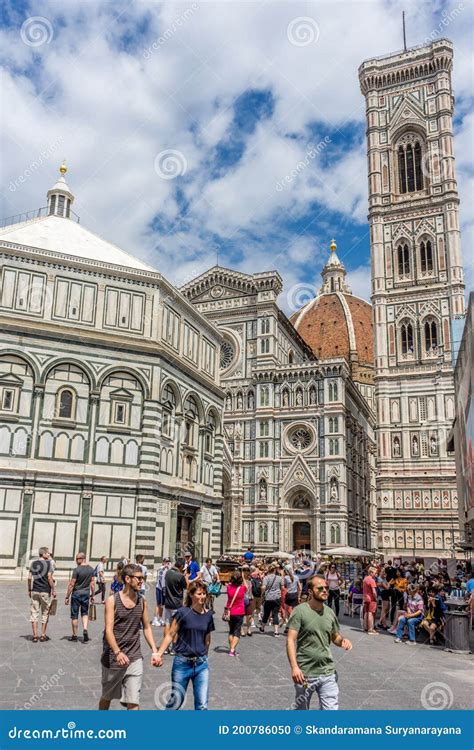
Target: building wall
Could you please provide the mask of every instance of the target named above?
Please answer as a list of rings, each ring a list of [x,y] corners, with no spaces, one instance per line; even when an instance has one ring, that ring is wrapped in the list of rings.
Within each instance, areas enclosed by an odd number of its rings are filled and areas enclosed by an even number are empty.
[[[216,555],[221,551],[220,522],[222,511],[222,393],[218,385],[217,356],[221,335],[157,274],[114,268],[88,262],[38,257],[38,252],[3,247],[0,313],[2,332],[0,339],[0,569],[6,575],[24,567],[38,546],[50,545],[59,568],[69,569],[80,547],[92,561],[105,554],[113,561],[143,552],[148,564],[182,549],[183,541],[198,553]],[[184,516],[189,519],[190,534],[177,537]]]
[[[390,555],[450,555],[457,535],[457,495],[454,460],[447,450],[447,438],[454,413],[451,320],[464,309],[457,190],[455,176],[452,119],[454,102],[451,85],[452,44],[443,39],[425,47],[364,62],[359,70],[361,89],[366,99],[372,275],[372,296],[375,326],[375,395],[377,411],[377,499],[380,547]],[[420,167],[411,185],[405,181],[411,159],[418,160],[417,149],[421,155]]]
[[[474,293],[470,292],[469,301],[463,331],[459,334],[461,339],[455,369],[455,385],[457,397],[454,430],[454,445],[459,503],[459,521],[461,546],[472,555],[474,535],[474,339],[473,325],[474,309]]]

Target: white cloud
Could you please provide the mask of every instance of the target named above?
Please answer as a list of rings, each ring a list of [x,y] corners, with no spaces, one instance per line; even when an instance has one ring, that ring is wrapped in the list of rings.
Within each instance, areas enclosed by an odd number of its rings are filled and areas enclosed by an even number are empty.
[[[77,197],[75,207],[85,225],[153,264],[178,283],[191,269],[213,264],[218,237],[239,246],[232,259],[243,268],[270,268],[275,261],[288,283],[319,274],[317,249],[311,256],[311,239],[284,231],[285,219],[302,217],[315,205],[311,236],[326,233],[335,210],[347,221],[363,226],[366,220],[367,188],[365,145],[363,140],[344,152],[344,138],[338,159],[315,158],[280,192],[275,186],[305,158],[309,123],[317,122],[322,135],[364,121],[364,102],[358,87],[357,68],[362,60],[401,47],[401,1],[311,3],[301,2],[195,2],[197,8],[177,24],[194,2],[162,2],[118,3],[44,0],[30,3],[29,14],[47,17],[55,32],[50,43],[33,48],[21,43],[20,28],[27,14],[16,12],[17,29],[1,31],[0,41],[5,67],[3,130],[4,179],[4,216],[42,205],[63,155],[70,165],[69,182]],[[217,180],[210,180],[209,159],[215,145],[230,131],[234,100],[249,88],[270,89],[276,106],[272,117],[264,121],[247,138],[245,152],[240,162]],[[470,90],[470,8],[450,18],[457,1],[442,4],[450,23],[442,32],[455,42],[454,86],[464,115],[456,145],[460,189],[472,196],[472,181],[467,162],[472,153]],[[182,188],[187,207],[185,216],[175,192],[176,182],[160,179],[153,166],[156,155],[167,148],[182,151],[188,165]],[[433,13],[442,6],[418,2],[407,7],[408,41],[415,44],[437,30]],[[300,16],[312,16],[320,27],[315,43],[300,48],[287,40],[288,23]],[[40,154],[59,139],[61,144],[16,192],[7,188]],[[348,275],[354,290],[362,289],[370,275],[355,254],[347,259],[357,268]],[[148,225],[157,214],[166,223],[178,222],[178,233],[151,232]],[[161,36],[166,40],[146,58],[142,52]],[[465,227],[473,221],[465,200],[462,208]]]

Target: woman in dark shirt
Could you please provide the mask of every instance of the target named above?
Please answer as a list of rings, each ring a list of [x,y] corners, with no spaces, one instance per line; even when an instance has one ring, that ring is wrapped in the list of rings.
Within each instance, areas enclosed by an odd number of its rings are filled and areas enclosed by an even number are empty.
[[[171,673],[172,686],[171,693],[165,707],[169,710],[177,710],[183,705],[190,680],[193,684],[195,710],[207,710],[209,686],[208,652],[211,639],[211,633],[215,628],[213,614],[205,609],[205,604],[208,593],[206,584],[201,581],[195,581],[190,584],[187,591],[185,605],[177,610],[172,620],[171,625],[158,650],[159,666],[163,665],[163,655],[173,641],[175,655]]]
[[[435,635],[438,630],[442,630],[444,625],[444,615],[442,606],[440,601],[434,590],[428,591],[428,602],[425,611],[425,616],[420,625],[429,633],[430,639],[430,644],[433,644],[435,640]]]

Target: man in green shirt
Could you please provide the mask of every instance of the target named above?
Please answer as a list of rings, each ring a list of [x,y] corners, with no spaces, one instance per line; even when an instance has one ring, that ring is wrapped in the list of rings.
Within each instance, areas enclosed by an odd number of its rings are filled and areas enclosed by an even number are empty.
[[[314,575],[308,582],[309,601],[294,607],[288,625],[287,654],[296,691],[296,697],[294,706],[295,710],[308,710],[313,693],[317,692],[321,710],[337,710],[339,692],[335,667],[330,646],[331,642],[347,651],[352,650],[352,643],[340,634],[338,621],[332,609],[325,605],[328,595],[328,585],[324,577]]]

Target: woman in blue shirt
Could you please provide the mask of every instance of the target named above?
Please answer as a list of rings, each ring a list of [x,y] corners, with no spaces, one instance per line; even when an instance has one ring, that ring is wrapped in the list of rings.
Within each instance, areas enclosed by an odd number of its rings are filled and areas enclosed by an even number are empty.
[[[212,630],[215,630],[213,613],[205,609],[206,598],[208,594],[207,585],[201,581],[195,581],[190,584],[187,590],[185,605],[177,609],[168,632],[164,638],[157,653],[159,658],[158,667],[163,665],[163,655],[174,641],[174,658],[171,677],[172,685],[171,693],[165,706],[166,710],[177,710],[183,705],[190,680],[193,685],[195,710],[207,710],[208,706],[209,679],[208,658]]]

